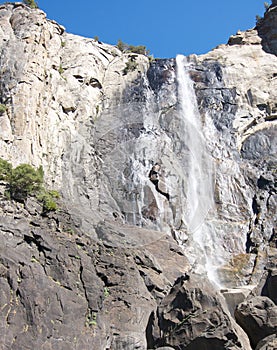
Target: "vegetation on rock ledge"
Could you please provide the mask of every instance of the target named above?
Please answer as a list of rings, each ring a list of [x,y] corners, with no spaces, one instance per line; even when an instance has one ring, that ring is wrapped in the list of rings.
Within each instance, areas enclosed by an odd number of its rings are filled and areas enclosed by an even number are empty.
[[[33,0],[23,0],[23,3],[30,7],[31,8],[38,8],[38,7],[37,3]]]
[[[34,196],[42,203],[43,207],[43,212],[52,211],[57,209],[57,204],[55,199],[59,198],[59,193],[56,191],[49,191],[44,188],[43,183],[43,176],[44,178],[43,170],[41,166],[37,169],[28,164],[21,164],[15,168],[7,161],[1,158],[0,159],[0,181],[3,181],[5,185],[5,193],[8,198],[13,199],[20,202],[24,202],[28,196]]]
[[[149,54],[149,50],[145,47],[147,46],[142,45],[134,46],[135,45],[130,45],[126,43],[122,42],[123,41],[119,39],[116,46],[117,46],[119,50],[125,53],[129,53],[127,52],[133,53],[140,54],[148,56]]]
[[[137,68],[138,64],[135,60],[135,57],[130,57],[128,61],[127,60],[126,65],[124,69],[123,70],[123,74],[125,75],[129,72],[131,72],[135,70]]]
[[[0,114],[2,114],[7,111],[7,106],[4,104],[0,104]]]

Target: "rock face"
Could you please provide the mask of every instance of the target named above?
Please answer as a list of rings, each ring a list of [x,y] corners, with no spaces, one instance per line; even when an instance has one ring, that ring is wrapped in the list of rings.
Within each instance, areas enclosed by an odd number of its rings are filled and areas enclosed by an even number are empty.
[[[2,240],[6,243],[1,248],[0,276],[1,284],[0,302],[1,306],[1,329],[3,349],[71,349],[146,349],[145,329],[156,302],[164,297],[178,276],[185,273],[187,261],[183,253],[172,238],[159,232],[143,231],[139,234],[133,229],[122,231],[120,226],[103,224],[99,231],[99,237],[103,231],[119,238],[121,243],[116,245],[116,239],[109,245],[94,241],[89,237],[76,234],[77,229],[67,214],[62,212],[45,217],[41,217],[41,207],[34,201],[28,200],[26,208],[21,204],[14,205],[1,197],[0,230]]]
[[[275,38],[277,5],[274,1],[256,28],[231,37],[227,45],[221,45],[205,55],[149,61],[148,57],[130,52],[122,52],[116,47],[67,33],[59,24],[48,20],[42,11],[29,8],[21,3],[0,5],[0,104],[0,157],[11,161],[14,166],[25,163],[43,167],[47,186],[61,192],[60,212],[42,215],[41,208],[35,199],[30,198],[23,204],[8,201],[1,186],[0,221],[1,246],[0,263],[0,320],[4,349],[111,349],[115,350],[152,349],[251,349],[246,336],[233,320],[218,291],[220,287],[230,291],[239,286],[255,286],[250,296],[268,297],[276,304],[276,169],[277,63]],[[273,333],[266,331],[257,337],[244,327],[255,346],[268,346],[263,338]],[[160,166],[157,173],[158,187],[149,178],[149,172],[157,162]],[[249,317],[255,320],[256,310],[249,310]],[[231,297],[233,310],[238,299]],[[264,321],[264,329],[273,329]]]
[[[262,44],[265,51],[276,55],[277,53],[277,30],[275,25],[277,18],[276,9],[277,5],[277,1],[272,1],[272,4],[266,12],[264,18],[259,21],[257,27],[259,35],[262,39]]]

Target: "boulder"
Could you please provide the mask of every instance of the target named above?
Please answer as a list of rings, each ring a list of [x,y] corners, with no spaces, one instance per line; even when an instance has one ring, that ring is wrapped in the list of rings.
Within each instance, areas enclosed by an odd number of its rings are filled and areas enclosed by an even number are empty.
[[[249,299],[239,304],[235,311],[235,317],[237,322],[247,334],[250,340],[252,347],[255,348],[260,340],[272,334],[276,334],[277,330],[277,306],[267,297],[261,296],[257,296]]]
[[[238,331],[231,317],[222,306],[222,302],[219,297],[213,292],[213,288],[208,281],[202,279],[196,276],[191,277],[186,275],[178,279],[169,293],[162,301],[157,310],[157,322],[159,331],[153,332],[153,337],[148,339],[148,347],[165,346],[171,346],[174,348],[196,350],[202,349],[211,350],[236,349],[251,349],[247,339],[239,338]],[[161,337],[156,337],[158,333]]]
[[[238,304],[239,304],[245,300],[251,291],[251,286],[243,287],[231,289],[225,289],[221,290],[221,292],[225,299],[229,310],[232,316],[234,316],[234,312]]]
[[[277,348],[277,337],[276,333],[265,338],[260,341],[255,349],[256,350],[276,350]]]

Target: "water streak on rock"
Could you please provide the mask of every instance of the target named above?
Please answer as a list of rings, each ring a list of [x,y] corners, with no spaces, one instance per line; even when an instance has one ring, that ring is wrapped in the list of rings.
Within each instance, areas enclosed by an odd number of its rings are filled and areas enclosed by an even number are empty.
[[[218,284],[216,273],[216,266],[218,265],[221,252],[215,253],[217,238],[214,233],[213,227],[207,221],[207,216],[209,212],[214,210],[213,162],[206,149],[204,132],[199,111],[196,97],[193,86],[193,83],[189,76],[189,64],[185,56],[179,55],[176,57],[177,73],[179,107],[179,111],[183,118],[183,129],[184,141],[187,149],[188,155],[187,201],[185,213],[185,218],[188,234],[192,236],[192,245],[191,258],[194,262],[196,266],[196,271],[203,273],[203,270],[214,283]]]

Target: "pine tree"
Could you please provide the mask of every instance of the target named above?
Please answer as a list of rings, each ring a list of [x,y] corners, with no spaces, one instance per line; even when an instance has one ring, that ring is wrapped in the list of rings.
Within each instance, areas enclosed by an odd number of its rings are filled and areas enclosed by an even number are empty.
[[[38,8],[38,6],[36,2],[34,1],[36,0],[22,0],[24,1],[22,2],[31,8],[35,9],[33,8]]]

